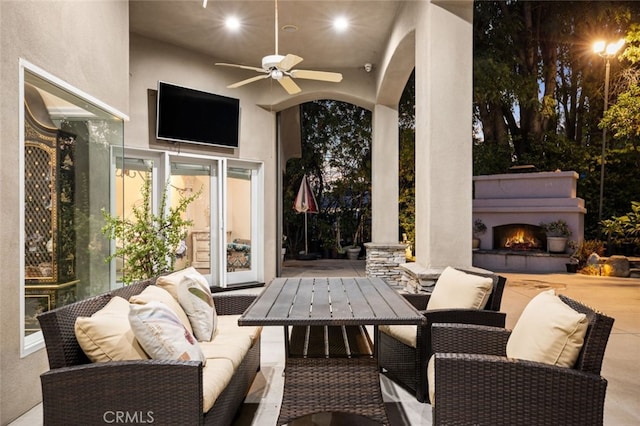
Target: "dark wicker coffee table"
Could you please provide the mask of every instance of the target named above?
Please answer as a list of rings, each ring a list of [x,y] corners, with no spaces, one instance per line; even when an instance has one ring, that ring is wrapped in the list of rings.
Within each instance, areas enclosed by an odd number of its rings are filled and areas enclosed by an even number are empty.
[[[389,424],[381,394],[377,361],[364,325],[397,324],[421,324],[425,318],[400,295],[379,278],[277,278],[271,282],[238,321],[240,325],[271,325],[284,326],[286,351],[285,381],[283,400],[277,425],[285,424],[299,417],[320,412],[343,412],[364,416],[383,424]],[[292,326],[291,339],[288,337]]]

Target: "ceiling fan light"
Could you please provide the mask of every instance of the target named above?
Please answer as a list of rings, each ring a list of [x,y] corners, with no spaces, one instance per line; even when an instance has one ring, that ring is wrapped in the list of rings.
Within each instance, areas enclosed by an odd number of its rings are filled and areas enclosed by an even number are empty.
[[[280,80],[282,79],[284,75],[283,72],[277,69],[274,69],[271,73],[271,77],[276,80]]]

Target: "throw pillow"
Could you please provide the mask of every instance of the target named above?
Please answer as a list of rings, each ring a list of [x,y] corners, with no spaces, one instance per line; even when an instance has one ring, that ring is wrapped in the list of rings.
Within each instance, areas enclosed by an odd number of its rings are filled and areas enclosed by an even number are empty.
[[[177,289],[182,280],[185,276],[189,275],[199,282],[205,287],[210,287],[205,277],[200,274],[194,267],[189,267],[170,274],[158,277],[156,281],[156,285],[166,290],[178,301],[178,294]]]
[[[486,304],[488,298],[493,288],[493,280],[489,277],[485,277],[464,272],[448,266],[441,274],[436,283],[427,305],[427,310],[444,309],[482,309]]]
[[[140,293],[131,297],[129,300],[130,303],[139,304],[145,304],[154,301],[158,301],[164,303],[174,312],[189,331],[193,333],[193,330],[191,326],[190,320],[178,301],[166,290],[154,285],[149,285]]]
[[[105,306],[90,317],[77,317],[74,327],[76,338],[83,351],[92,362],[98,362],[136,360],[148,359],[147,355],[136,339],[130,325],[128,317],[130,304],[123,298],[115,296]]]
[[[526,306],[513,329],[506,346],[506,357],[528,360],[566,367],[573,367],[581,350],[588,325],[586,315],[575,311],[556,296],[554,290],[549,290],[536,295]]]
[[[185,274],[177,288],[178,301],[186,313],[189,320],[195,336],[198,341],[211,341],[216,325],[216,321],[217,317],[212,295],[208,285],[203,285],[201,281],[193,274]]]
[[[199,360],[204,362],[205,358],[195,338],[181,322],[174,312],[163,303],[152,301],[143,305],[130,304],[129,320],[133,332],[141,346],[152,359],[181,360]]]

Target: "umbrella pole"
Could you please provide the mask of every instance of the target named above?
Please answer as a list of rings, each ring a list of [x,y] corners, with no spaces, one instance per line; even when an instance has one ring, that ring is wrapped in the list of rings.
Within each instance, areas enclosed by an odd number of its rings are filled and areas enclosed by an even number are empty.
[[[308,253],[307,233],[307,213],[305,210],[305,217],[304,215],[305,221],[305,255],[309,254]]]

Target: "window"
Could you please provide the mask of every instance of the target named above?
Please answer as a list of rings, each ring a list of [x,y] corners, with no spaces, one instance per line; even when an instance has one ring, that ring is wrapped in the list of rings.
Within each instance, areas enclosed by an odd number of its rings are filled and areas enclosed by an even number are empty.
[[[42,347],[43,342],[37,318],[38,313],[109,290],[110,270],[104,259],[109,253],[109,243],[102,235],[102,208],[110,207],[111,147],[123,145],[123,115],[24,60],[20,63],[22,104],[20,113],[21,129],[21,203],[23,211],[21,227],[24,231],[21,236],[22,296],[21,310],[24,320],[22,324],[22,356]]]

